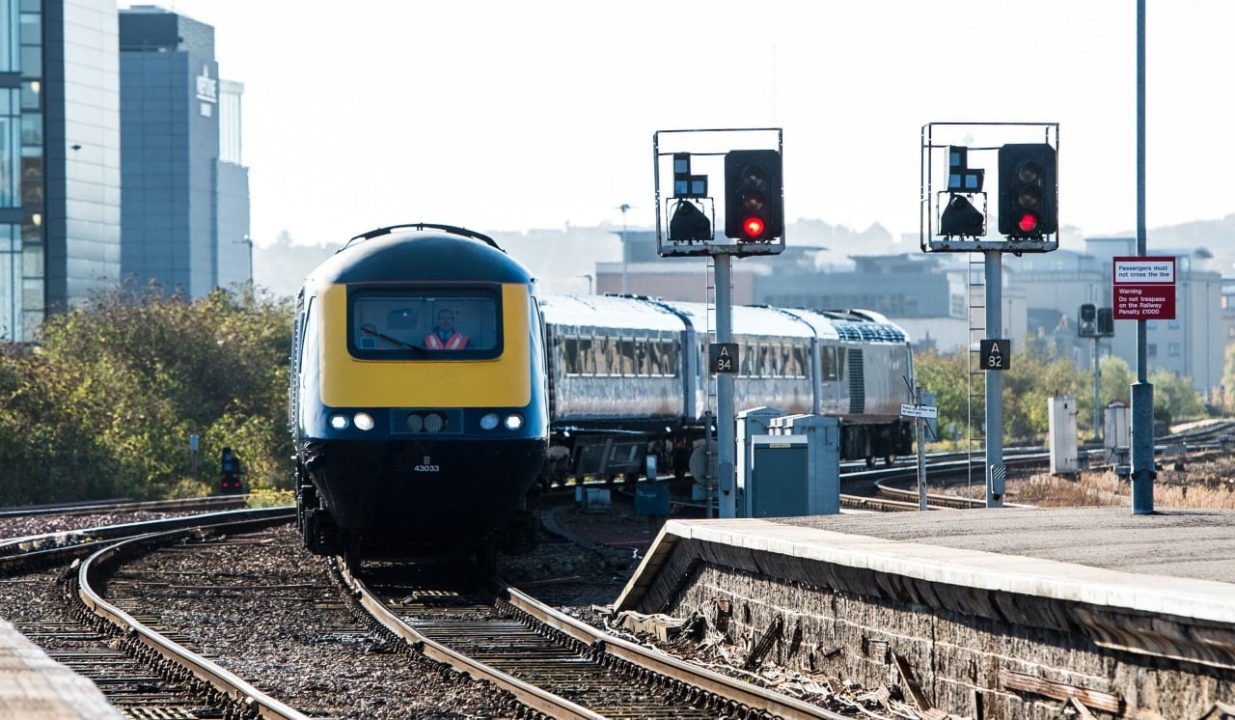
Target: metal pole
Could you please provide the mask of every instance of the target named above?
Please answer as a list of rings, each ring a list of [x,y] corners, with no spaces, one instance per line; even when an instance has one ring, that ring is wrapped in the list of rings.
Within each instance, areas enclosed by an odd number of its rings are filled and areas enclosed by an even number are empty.
[[[1153,385],[1147,381],[1147,328],[1145,319],[1137,321],[1137,381],[1131,388],[1132,422],[1132,513],[1138,515],[1153,513],[1153,483],[1155,475],[1153,448],[1154,437],[1153,420]],[[1145,0],[1137,0],[1137,255],[1143,257],[1147,251],[1146,224],[1146,177],[1145,166],[1146,114],[1145,101],[1146,79],[1145,67],[1146,7]]]
[[[732,373],[717,373],[718,400],[717,434],[718,444],[717,460],[719,492],[718,506],[720,518],[736,518],[735,476],[734,478],[735,446],[734,377]],[[716,299],[716,343],[727,343],[732,341],[732,313],[731,270],[732,256],[722,253],[714,256]]]
[[[1095,442],[1100,442],[1102,438],[1102,414],[1100,402],[1101,392],[1100,393],[1101,386],[1100,359],[1100,337],[1094,337],[1093,356],[1093,399],[1094,403],[1093,418],[1093,438]]]
[[[715,446],[712,431],[712,412],[708,410],[703,413],[705,446],[705,464],[704,480],[706,503],[706,519],[712,519],[714,515],[715,485],[715,479],[713,475]]]
[[[1003,508],[1003,501],[1006,470],[1002,462],[1002,371],[985,370],[986,392],[985,396],[986,414],[985,430],[986,440],[986,508]],[[1001,287],[1002,253],[988,249],[985,253],[986,331],[989,338],[1002,338],[1001,303]]]
[[[917,470],[919,511],[927,511],[927,497],[925,459],[925,445],[924,420],[920,415],[915,418],[915,431],[917,439]],[[922,406],[922,386],[915,386],[913,403],[919,410]]]

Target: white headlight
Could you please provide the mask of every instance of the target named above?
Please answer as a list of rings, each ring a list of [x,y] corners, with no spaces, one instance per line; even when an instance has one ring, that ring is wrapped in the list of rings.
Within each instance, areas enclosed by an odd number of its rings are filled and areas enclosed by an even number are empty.
[[[511,414],[505,418],[505,424],[506,428],[513,431],[520,429],[523,423],[523,418],[517,414]]]
[[[480,418],[480,425],[483,430],[489,431],[494,429],[498,426],[500,419],[496,413],[489,413]]]
[[[339,414],[330,415],[329,423],[332,428],[338,430],[346,429],[350,423],[349,419],[345,415]]]
[[[373,418],[368,413],[362,412],[357,412],[353,417],[353,422],[357,428],[363,431],[367,431],[373,429],[375,423]]]

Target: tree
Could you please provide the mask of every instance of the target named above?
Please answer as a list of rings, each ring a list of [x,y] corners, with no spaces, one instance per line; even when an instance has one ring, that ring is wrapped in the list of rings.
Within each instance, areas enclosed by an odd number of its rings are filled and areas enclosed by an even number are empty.
[[[231,445],[246,463],[250,487],[267,487],[285,482],[290,471],[286,413],[287,356],[290,345],[291,312],[286,302],[260,294],[249,287],[230,293],[218,290],[195,302],[149,289],[123,289],[96,297],[82,307],[49,318],[41,330],[40,344],[31,352],[0,352],[0,397],[9,411],[0,416],[0,504],[120,495],[142,498],[205,493],[214,486],[220,448]],[[201,464],[196,477],[189,477],[189,435],[201,437]]]

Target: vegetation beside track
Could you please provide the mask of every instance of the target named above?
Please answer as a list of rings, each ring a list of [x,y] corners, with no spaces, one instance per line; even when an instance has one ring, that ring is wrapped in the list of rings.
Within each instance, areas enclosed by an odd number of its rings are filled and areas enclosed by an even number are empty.
[[[0,353],[0,505],[125,496],[140,499],[207,495],[217,484],[221,448],[231,446],[244,462],[246,486],[257,490],[288,483],[291,450],[286,429],[287,356],[290,345],[291,310],[286,300],[247,289],[234,292],[217,291],[194,301],[155,292],[118,291],[97,297],[82,307],[51,317],[42,327],[39,342],[32,346],[5,346]],[[200,437],[195,473],[189,447],[191,434]]]
[[[1036,344],[1027,351],[1014,353],[1009,370],[1004,373],[1003,408],[1005,442],[1040,445],[1048,431],[1048,401],[1052,396],[1070,395],[1077,398],[1079,427],[1083,435],[1092,434],[1093,378],[1091,369],[1079,369],[1070,359],[1054,357],[1043,344]],[[951,439],[951,428],[964,438],[968,404],[967,360],[964,352],[946,353],[927,351],[915,353],[914,362],[917,383],[936,396],[941,440]],[[1205,417],[1208,411],[1203,398],[1193,389],[1191,380],[1165,370],[1152,371],[1149,380],[1154,386],[1154,419],[1167,424],[1187,418]],[[1101,361],[1101,402],[1104,406],[1114,400],[1130,403],[1130,386],[1135,380],[1135,372],[1119,357],[1104,357]],[[975,422],[980,432],[984,407],[983,378],[976,377],[974,404]]]

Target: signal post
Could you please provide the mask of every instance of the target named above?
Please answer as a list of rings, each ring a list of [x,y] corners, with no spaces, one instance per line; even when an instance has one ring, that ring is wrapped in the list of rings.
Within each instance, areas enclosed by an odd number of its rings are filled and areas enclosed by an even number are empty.
[[[740,366],[737,346],[732,344],[731,258],[782,253],[784,246],[783,172],[782,168],[783,132],[781,128],[717,129],[656,131],[653,140],[657,244],[659,256],[709,256],[714,260],[716,317],[715,340],[709,351],[709,373],[717,376],[717,451],[714,465],[709,457],[708,473],[715,473],[719,517],[736,518],[734,375]],[[716,205],[706,170],[723,173],[722,205],[724,236],[716,234]],[[663,166],[673,178],[672,195],[662,196],[660,178]],[[766,146],[758,149],[728,149],[737,141]],[[669,218],[667,234],[663,232],[662,213]],[[709,518],[712,511],[709,491]]]
[[[920,242],[922,252],[979,252],[984,254],[985,314],[985,337],[980,340],[980,358],[985,377],[985,461],[986,507],[1002,507],[1007,469],[1003,463],[1002,372],[1010,367],[1011,343],[1002,337],[1002,254],[1045,253],[1058,249],[1058,194],[1057,173],[1058,123],[969,123],[928,123],[921,131]],[[998,235],[988,235],[985,171],[976,161],[996,153],[998,192]],[[1013,136],[1033,142],[974,144],[974,136],[997,139]],[[971,154],[977,156],[971,165]]]

